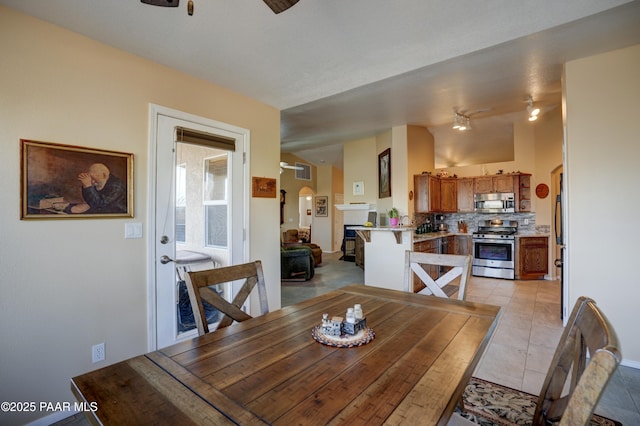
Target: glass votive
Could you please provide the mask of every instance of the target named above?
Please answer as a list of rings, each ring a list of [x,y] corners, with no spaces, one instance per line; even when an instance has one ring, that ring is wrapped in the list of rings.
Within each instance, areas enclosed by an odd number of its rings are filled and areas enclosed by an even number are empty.
[[[359,320],[363,318],[363,311],[361,305],[362,304],[355,304],[354,307],[354,315],[356,320]]]
[[[346,322],[349,323],[353,324],[357,321],[356,320],[354,312],[354,308],[349,308],[347,309],[346,318]]]

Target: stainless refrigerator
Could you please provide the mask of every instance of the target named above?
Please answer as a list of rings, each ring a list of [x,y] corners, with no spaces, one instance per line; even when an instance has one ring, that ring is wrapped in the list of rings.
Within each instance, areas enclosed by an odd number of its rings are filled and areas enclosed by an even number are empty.
[[[559,258],[555,259],[554,263],[557,268],[559,268],[561,291],[560,316],[563,320],[564,304],[564,270],[563,270],[565,246],[564,242],[563,221],[563,210],[562,206],[563,190],[563,174],[560,172],[559,179],[559,192],[556,196],[554,222],[556,244],[559,248]]]

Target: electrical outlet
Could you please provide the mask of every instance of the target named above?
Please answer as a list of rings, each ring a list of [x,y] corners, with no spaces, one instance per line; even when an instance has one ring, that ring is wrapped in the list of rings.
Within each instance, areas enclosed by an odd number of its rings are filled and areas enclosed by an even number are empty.
[[[525,219],[524,220],[524,225],[529,225],[529,219],[527,218]]]
[[[106,360],[105,359],[105,345],[104,343],[100,343],[93,346],[92,347],[92,362],[95,363]]]

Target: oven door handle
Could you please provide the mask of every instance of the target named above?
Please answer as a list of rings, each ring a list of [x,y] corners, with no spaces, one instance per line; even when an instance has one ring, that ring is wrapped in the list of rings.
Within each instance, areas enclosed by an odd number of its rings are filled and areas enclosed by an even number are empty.
[[[480,239],[472,238],[472,242],[475,243],[480,243],[499,244],[515,244],[515,239]]]

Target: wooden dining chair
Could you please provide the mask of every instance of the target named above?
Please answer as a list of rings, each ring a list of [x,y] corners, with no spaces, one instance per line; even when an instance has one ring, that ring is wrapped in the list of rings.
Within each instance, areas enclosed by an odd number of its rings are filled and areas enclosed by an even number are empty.
[[[418,252],[407,250],[405,253],[405,264],[404,287],[405,291],[437,296],[447,298],[453,296],[457,291],[459,300],[465,300],[466,294],[466,286],[471,274],[471,268],[472,256],[468,255],[437,254],[433,253]],[[413,273],[417,276],[425,286],[417,291],[414,287]],[[452,267],[449,271],[440,276],[441,267]],[[460,281],[458,286],[452,285],[452,281],[460,276]]]
[[[531,424],[537,426],[557,423],[562,426],[588,425],[595,408],[610,379],[620,362],[622,357],[617,336],[612,326],[593,300],[585,297],[580,297],[577,301],[561,337],[537,401]],[[464,424],[455,412],[450,425]],[[504,395],[505,401],[512,400],[512,395]],[[500,403],[492,400],[492,404]]]
[[[577,301],[562,335],[543,385],[534,416],[534,425],[540,425],[560,419],[560,425],[580,425],[587,424],[609,380],[615,371],[621,360],[620,345],[615,331],[594,300],[581,296]],[[568,393],[562,394],[566,383],[569,387]]]
[[[265,283],[261,261],[257,261],[224,267],[197,271],[191,271],[187,273],[186,278],[187,287],[199,335],[203,335],[209,332],[209,326],[207,322],[203,305],[203,300],[213,306],[224,315],[215,330],[230,326],[234,321],[241,322],[253,318],[241,309],[247,298],[254,288],[257,286],[262,316],[268,312],[268,307]],[[226,300],[210,286],[236,281],[244,280],[241,288],[231,303]]]

